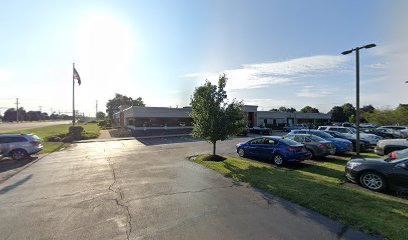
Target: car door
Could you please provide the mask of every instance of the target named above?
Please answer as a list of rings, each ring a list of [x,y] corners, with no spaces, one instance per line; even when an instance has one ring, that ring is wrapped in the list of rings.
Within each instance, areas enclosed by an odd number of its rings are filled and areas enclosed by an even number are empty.
[[[264,138],[263,141],[263,143],[259,145],[259,156],[265,159],[269,159],[273,154],[274,153],[277,142],[275,140],[268,138]]]
[[[258,156],[260,153],[260,148],[264,138],[258,138],[251,140],[248,144],[247,149],[247,153],[250,155],[254,156]]]
[[[11,149],[12,138],[7,136],[3,137],[0,138],[1,151],[4,156],[8,155],[8,154]]]
[[[394,166],[393,172],[390,177],[389,181],[394,185],[400,188],[408,189],[408,160],[406,160],[404,161],[399,163]]]

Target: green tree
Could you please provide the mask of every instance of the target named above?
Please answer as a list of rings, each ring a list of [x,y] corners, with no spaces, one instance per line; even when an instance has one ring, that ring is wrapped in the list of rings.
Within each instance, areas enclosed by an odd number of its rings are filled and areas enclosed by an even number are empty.
[[[338,106],[334,106],[329,112],[332,116],[331,115],[331,120],[334,122],[343,122],[348,120],[346,115],[345,115],[342,107]]]
[[[368,112],[364,113],[364,118],[369,122],[374,123],[380,125],[408,125],[408,108],[402,105],[401,105],[394,109],[384,109],[382,110],[376,109],[372,112]]]
[[[316,108],[314,108],[310,106],[306,106],[304,107],[300,110],[300,111],[304,113],[319,113],[319,110]]]
[[[106,105],[106,112],[107,112],[110,119],[112,119],[113,114],[118,111],[118,107],[122,105],[135,106],[145,106],[145,105],[141,97],[135,98],[137,99],[132,99],[131,97],[127,97],[127,96],[116,93],[114,98],[107,101],[109,102]]]
[[[96,119],[99,120],[104,120],[106,116],[107,115],[103,112],[100,111],[96,113]]]
[[[227,103],[227,94],[225,90],[227,79],[226,75],[224,74],[219,76],[218,86],[211,84],[208,80],[200,87],[196,88],[191,99],[191,103],[192,109],[191,116],[193,119],[193,136],[199,138],[205,139],[213,144],[213,156],[216,152],[216,142],[220,140],[222,141],[227,139],[231,135],[235,135],[241,132],[245,126],[244,115],[242,108],[242,102],[238,102],[234,99],[231,103]]]
[[[289,108],[282,106],[277,109],[281,112],[296,112],[297,110],[296,109],[292,107]]]
[[[343,105],[342,104],[342,108],[345,115],[345,119],[347,119],[344,121],[348,121],[351,116],[356,114],[356,109],[352,104],[348,103],[347,103]]]

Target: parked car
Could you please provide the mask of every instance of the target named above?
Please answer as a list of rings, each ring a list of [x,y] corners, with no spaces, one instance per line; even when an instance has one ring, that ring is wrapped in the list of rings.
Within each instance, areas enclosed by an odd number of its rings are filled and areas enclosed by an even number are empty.
[[[279,166],[289,162],[303,161],[303,160],[311,158],[311,153],[307,151],[303,144],[287,139],[280,137],[275,137],[269,136],[267,137],[260,137],[249,140],[249,141],[237,144],[236,148],[239,156],[244,157],[256,157],[268,160],[272,160],[273,163]]]
[[[329,134],[323,131],[317,130],[313,130],[303,129],[301,130],[294,130],[287,134],[290,134],[288,135],[295,134],[310,134],[315,135],[329,141],[333,142],[336,148],[336,153],[343,154],[352,151],[353,147],[351,141],[339,138],[335,138],[333,137]]]
[[[365,133],[374,134],[383,138],[397,138],[400,136],[396,134],[395,135],[395,131],[391,129],[371,128],[361,128],[360,130]]]
[[[331,131],[335,131],[340,132],[345,134],[349,134],[353,137],[356,138],[356,131],[355,129],[350,127],[334,126],[321,126],[317,129],[320,130]],[[382,137],[380,137],[374,134],[360,133],[360,138],[363,140],[368,141],[371,145],[375,145],[378,141],[382,139]]]
[[[408,158],[404,158],[402,159],[355,159],[348,162],[345,169],[345,173],[347,178],[352,181],[360,184],[364,187],[374,191],[383,191],[387,189],[404,191],[408,191]]]
[[[0,147],[3,157],[10,157],[15,160],[19,160],[27,157],[43,150],[43,146],[41,144],[41,140],[38,136],[30,134],[0,134]]]
[[[247,128],[245,128],[241,131],[243,132],[238,133],[237,136],[247,136],[249,131],[249,129]]]
[[[390,155],[389,158],[394,159],[399,159],[408,157],[408,148],[405,148],[407,149],[397,151],[393,151]]]
[[[253,128],[249,128],[249,132],[259,134],[265,135],[269,135],[271,131],[269,128],[261,127],[251,127]]]
[[[331,142],[317,136],[310,134],[291,134],[293,135],[288,135],[286,138],[303,144],[307,150],[311,152],[313,158],[326,156],[330,154],[335,154],[336,150],[335,145]]]
[[[374,152],[380,155],[386,155],[392,152],[393,151],[400,150],[408,148],[408,139],[384,139],[386,140],[381,140],[379,141],[374,149]]]
[[[377,128],[378,126],[376,124],[370,123],[361,123],[360,126],[362,128]]]
[[[381,129],[391,129],[395,131],[395,133],[399,135],[399,137],[403,138],[407,138],[408,136],[408,126],[382,126],[378,128]]]
[[[356,138],[348,134],[344,134],[339,132],[333,131],[323,131],[325,132],[336,138],[339,138],[348,140],[352,142],[353,146],[353,150],[357,149],[356,148]],[[365,149],[369,148],[370,144],[368,141],[362,140],[360,138],[360,147],[361,149]]]
[[[311,125],[309,126],[305,124],[296,124],[292,125],[283,127],[283,131],[288,132],[293,131],[291,130],[302,129],[310,129],[308,128],[312,129],[315,127]]]

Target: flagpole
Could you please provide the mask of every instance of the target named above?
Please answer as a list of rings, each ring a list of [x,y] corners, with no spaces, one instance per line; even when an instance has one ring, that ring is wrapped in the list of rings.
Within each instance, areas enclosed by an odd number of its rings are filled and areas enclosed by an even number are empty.
[[[75,93],[74,89],[75,85],[75,78],[74,74],[75,68],[75,63],[73,63],[73,96],[72,100],[73,106],[73,118],[72,123],[74,127],[75,125]]]

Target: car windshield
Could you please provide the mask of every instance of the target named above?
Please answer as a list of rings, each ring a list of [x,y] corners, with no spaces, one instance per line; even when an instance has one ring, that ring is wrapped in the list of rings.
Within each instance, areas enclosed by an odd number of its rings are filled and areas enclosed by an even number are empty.
[[[326,141],[324,139],[318,136],[312,135],[310,135],[309,137],[313,142],[317,142]]]
[[[287,145],[292,146],[300,145],[299,144],[299,143],[295,141],[285,138],[283,138],[281,139],[279,140]]]
[[[318,132],[313,132],[312,134],[322,138],[331,138],[333,137],[329,134],[325,132],[316,131]]]

